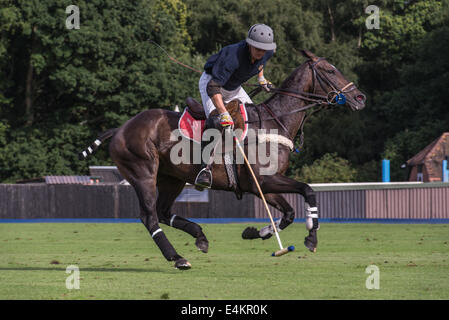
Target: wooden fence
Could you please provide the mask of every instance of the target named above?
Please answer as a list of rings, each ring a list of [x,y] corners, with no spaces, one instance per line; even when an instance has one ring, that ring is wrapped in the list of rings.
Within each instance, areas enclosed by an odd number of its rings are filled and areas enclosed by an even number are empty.
[[[394,183],[388,184],[374,183],[372,184],[335,184],[311,185],[317,194],[320,218],[343,218],[362,219],[366,218],[397,219],[449,219],[449,183]],[[109,184],[91,185],[8,184],[1,184],[0,189],[0,219],[67,218],[137,218],[140,214],[138,200],[132,187],[128,185]],[[233,193],[213,190],[208,190],[196,198],[201,200],[189,201],[189,197],[180,197],[173,207],[173,213],[192,218],[268,218],[260,199],[252,195],[245,194],[242,200],[238,201]],[[297,218],[303,218],[305,213],[304,200],[300,195],[288,194],[285,198],[295,210]],[[191,193],[196,200],[193,186],[186,186],[185,191]],[[277,217],[282,216],[279,211],[272,208],[273,215]]]

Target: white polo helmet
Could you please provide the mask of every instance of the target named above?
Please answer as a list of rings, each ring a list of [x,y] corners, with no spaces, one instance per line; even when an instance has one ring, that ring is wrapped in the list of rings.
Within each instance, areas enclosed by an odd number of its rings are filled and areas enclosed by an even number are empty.
[[[255,24],[249,29],[247,39],[246,37],[246,42],[250,45],[259,49],[266,50],[273,50],[276,48],[276,44],[274,41],[274,37],[273,30],[268,26],[264,24]]]

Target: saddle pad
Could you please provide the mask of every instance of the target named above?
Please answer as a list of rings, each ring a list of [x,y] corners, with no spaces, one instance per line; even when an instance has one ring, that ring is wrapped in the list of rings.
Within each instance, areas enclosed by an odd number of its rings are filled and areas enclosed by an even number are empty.
[[[201,143],[201,139],[205,126],[205,120],[198,120],[194,119],[190,113],[188,112],[186,107],[179,120],[178,124],[178,128],[184,138],[194,141],[194,142]],[[248,128],[248,124],[246,122],[248,118],[247,115],[246,108],[242,102],[239,106],[239,110],[244,122],[244,128],[242,137],[239,139],[243,141],[246,137]]]

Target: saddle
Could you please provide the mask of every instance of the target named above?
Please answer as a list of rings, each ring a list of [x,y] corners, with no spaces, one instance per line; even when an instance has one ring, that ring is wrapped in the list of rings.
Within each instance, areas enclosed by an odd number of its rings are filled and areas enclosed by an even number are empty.
[[[179,121],[178,126],[183,136],[186,138],[194,141],[200,143],[201,137],[204,130],[206,115],[203,106],[193,98],[189,97],[185,100],[187,105]],[[233,100],[224,106],[230,114],[234,122],[234,130],[239,129],[243,132],[241,137],[239,137],[242,141],[246,136],[248,124],[245,122],[248,120],[245,106],[238,100]],[[213,110],[209,116],[219,115],[217,110]]]
[[[206,120],[206,115],[203,106],[198,102],[194,99],[190,97],[189,96],[186,100],[187,107],[186,109],[195,120]]]

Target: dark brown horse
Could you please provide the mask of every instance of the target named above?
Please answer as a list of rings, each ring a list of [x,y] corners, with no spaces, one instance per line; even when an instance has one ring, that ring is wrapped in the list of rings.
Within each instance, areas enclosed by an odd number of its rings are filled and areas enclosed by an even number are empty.
[[[196,247],[206,253],[208,249],[208,241],[200,226],[171,212],[172,205],[187,183],[194,184],[195,178],[200,168],[200,164],[173,164],[170,158],[170,149],[179,142],[170,138],[171,133],[178,128],[180,113],[162,109],[151,109],[140,113],[118,128],[109,130],[100,136],[87,150],[80,154],[81,159],[87,157],[107,138],[112,137],[109,148],[111,157],[116,164],[120,172],[135,189],[140,205],[140,218],[164,256],[169,261],[175,261],[175,267],[181,269],[190,269],[190,263],[178,254],[158,224],[162,223],[183,230],[196,238]],[[346,104],[353,110],[359,110],[365,107],[365,97],[355,86],[348,82],[338,70],[323,58],[319,58],[307,51],[300,51],[308,60],[296,69],[264,104],[247,106],[248,122],[249,128],[278,129],[279,134],[290,139],[296,136],[301,127],[308,107],[328,105],[336,100],[336,94],[344,93]],[[309,185],[284,176],[288,166],[290,149],[283,145],[279,145],[277,173],[270,175],[257,175],[261,166],[258,162],[252,166],[268,203],[281,211],[284,215],[278,223],[278,228],[283,229],[294,221],[295,212],[281,194],[286,193],[299,193],[304,197],[307,207],[315,209],[308,212],[311,224],[307,227],[309,233],[304,242],[307,248],[314,252],[317,245],[318,216],[315,193]],[[259,195],[256,186],[244,164],[240,164],[235,167],[241,191]],[[212,167],[213,177],[212,189],[231,191],[224,165],[214,163]],[[254,228],[247,228],[243,234],[243,238],[269,238],[273,232],[263,233]],[[249,146],[245,146],[246,153]]]

